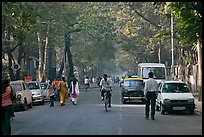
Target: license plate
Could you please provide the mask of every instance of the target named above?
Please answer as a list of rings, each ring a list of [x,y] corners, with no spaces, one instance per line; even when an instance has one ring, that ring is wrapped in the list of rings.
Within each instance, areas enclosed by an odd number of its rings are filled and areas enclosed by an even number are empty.
[[[173,110],[185,110],[187,108],[184,106],[182,107],[173,107]]]

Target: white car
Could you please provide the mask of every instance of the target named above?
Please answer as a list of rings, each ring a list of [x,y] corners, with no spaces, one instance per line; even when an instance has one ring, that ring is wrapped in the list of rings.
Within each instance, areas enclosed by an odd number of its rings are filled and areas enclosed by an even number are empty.
[[[156,109],[157,111],[161,111],[161,114],[165,114],[166,112],[177,111],[188,111],[192,114],[194,114],[195,106],[194,97],[190,91],[189,88],[186,83],[185,83],[181,81],[162,81],[159,85],[158,91],[158,95],[156,101]]]
[[[25,81],[21,80],[17,80],[19,81],[11,81],[10,84],[14,93],[16,94],[16,99],[17,100],[13,101],[14,107],[14,109],[22,108],[23,110],[27,110],[29,106],[31,109],[33,105],[32,100],[32,93],[28,87],[25,83]]]
[[[33,103],[37,103],[43,105],[44,105],[44,98],[43,91],[40,85],[40,82],[36,81],[28,81],[30,82],[26,82],[29,88],[32,93],[33,101]]]

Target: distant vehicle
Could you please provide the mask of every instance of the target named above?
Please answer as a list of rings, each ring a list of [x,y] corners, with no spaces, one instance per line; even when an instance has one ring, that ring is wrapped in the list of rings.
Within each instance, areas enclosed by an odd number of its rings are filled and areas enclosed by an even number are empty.
[[[26,84],[25,81],[21,80],[17,80],[19,81],[11,81],[10,84],[12,88],[13,92],[17,93],[16,94],[16,100],[13,102],[14,106],[14,110],[18,109],[18,108],[22,109],[26,111],[28,108],[28,107],[32,108],[33,105],[32,100],[32,93]]]
[[[185,83],[181,81],[164,81],[159,84],[158,93],[158,95],[156,101],[156,109],[157,111],[161,111],[161,114],[165,114],[166,112],[177,111],[190,111],[191,114],[194,114],[195,106],[194,97],[190,91],[186,83]]]
[[[138,78],[143,78],[145,83],[147,81],[149,77],[148,74],[149,72],[153,72],[154,74],[154,78],[157,82],[158,83],[164,80],[167,80],[167,73],[165,64],[159,63],[139,63],[138,65],[138,69],[137,74]]]
[[[143,102],[145,101],[144,96],[144,86],[143,79],[141,78],[125,78],[124,81],[124,83],[121,89],[121,100],[123,104],[127,102],[127,101],[129,102],[133,101],[138,102]]]
[[[44,98],[43,91],[41,87],[39,82],[37,81],[28,81],[30,82],[26,82],[29,88],[32,93],[33,101],[33,103],[37,103],[43,105],[44,105]]]
[[[48,95],[48,90],[46,89],[48,85],[48,83],[46,82],[41,82],[40,85],[43,91],[43,94],[45,101],[49,101],[50,99]]]

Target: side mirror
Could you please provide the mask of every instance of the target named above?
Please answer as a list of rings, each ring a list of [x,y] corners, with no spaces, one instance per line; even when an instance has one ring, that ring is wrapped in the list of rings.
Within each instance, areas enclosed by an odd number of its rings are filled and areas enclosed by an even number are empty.
[[[160,89],[158,92],[159,93],[161,93]]]

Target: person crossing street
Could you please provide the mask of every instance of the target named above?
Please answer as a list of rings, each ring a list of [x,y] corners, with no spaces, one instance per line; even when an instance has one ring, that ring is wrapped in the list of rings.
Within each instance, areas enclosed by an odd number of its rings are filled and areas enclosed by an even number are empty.
[[[156,80],[153,79],[153,72],[149,72],[149,77],[148,81],[145,82],[144,92],[145,100],[146,98],[145,114],[145,118],[148,119],[149,119],[149,115],[150,103],[151,105],[151,119],[154,120],[155,120],[155,109],[157,94],[158,86]]]

